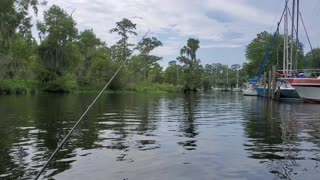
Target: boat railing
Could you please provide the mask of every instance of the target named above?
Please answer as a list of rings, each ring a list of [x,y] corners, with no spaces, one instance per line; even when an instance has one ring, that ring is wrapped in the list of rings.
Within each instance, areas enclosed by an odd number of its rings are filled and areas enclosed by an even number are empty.
[[[287,78],[287,77],[304,78],[316,78],[320,76],[320,69],[299,69],[295,70],[284,70],[286,71],[281,70],[277,70],[277,73],[279,77],[283,77]]]

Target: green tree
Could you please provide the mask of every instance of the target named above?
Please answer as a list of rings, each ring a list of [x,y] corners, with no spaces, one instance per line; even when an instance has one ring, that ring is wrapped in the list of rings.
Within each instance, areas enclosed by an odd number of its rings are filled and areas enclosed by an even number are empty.
[[[179,85],[179,80],[182,74],[182,67],[176,63],[178,62],[174,60],[172,61],[171,61],[167,64],[169,65],[166,69],[163,75],[164,81],[164,82],[175,85]]]
[[[117,22],[116,23],[116,27],[111,29],[110,32],[111,33],[116,33],[121,36],[121,39],[113,46],[112,47],[113,58],[115,62],[120,63],[118,62],[123,62],[126,58],[130,56],[132,51],[132,50],[128,48],[135,45],[134,44],[128,43],[129,37],[129,35],[133,35],[135,36],[138,34],[135,32],[136,26],[136,24],[135,24],[130,20],[126,18],[123,18],[121,21]]]
[[[39,35],[41,42],[39,49],[39,59],[40,65],[37,70],[38,78],[40,82],[45,84],[51,81],[56,81],[64,83],[64,79],[66,75],[72,75],[72,71],[75,69],[77,61],[79,58],[79,51],[77,47],[74,42],[77,36],[76,23],[71,16],[66,13],[63,9],[55,5],[53,5],[50,9],[44,12],[44,22],[38,22],[37,26],[40,32]],[[59,84],[54,84],[54,86],[59,86]]]
[[[320,68],[320,48],[316,48],[314,49],[312,50],[314,51],[310,51],[305,55],[306,65],[307,67],[312,69],[315,68]]]
[[[199,48],[200,47],[199,44],[200,43],[198,39],[190,38],[189,38],[187,42],[187,46],[184,46],[180,51],[181,59],[180,57],[180,62],[185,64],[187,66],[192,67],[200,63],[198,61],[196,58],[196,52]]]
[[[37,0],[4,0],[0,2],[0,74],[0,78],[7,78],[11,79],[16,78],[21,78],[26,79],[26,73],[30,74],[30,69],[31,59],[34,59],[33,55],[36,44],[31,32],[31,16],[28,12],[30,6],[33,8],[35,13],[37,14],[39,1]]]
[[[99,38],[98,39],[91,28],[90,30],[86,30],[80,33],[77,44],[78,44],[81,55],[80,58],[81,61],[79,65],[79,69],[77,71],[77,80],[80,85],[88,85],[90,81],[89,76],[89,71],[94,60],[100,47],[104,46],[104,44]]]
[[[156,65],[157,61],[161,60],[162,58],[150,54],[151,51],[160,46],[162,46],[162,42],[157,39],[158,38],[153,37],[151,38],[145,38],[140,42],[138,43],[137,48],[140,52],[140,55],[139,55],[143,62],[144,66],[143,70],[144,72],[144,78],[145,80],[148,78],[148,74],[150,70],[150,68]]]
[[[150,69],[150,74],[151,82],[160,83],[162,83],[163,78],[162,77],[162,67],[157,63],[155,63]]]
[[[178,60],[182,63],[184,64],[183,71],[183,79],[185,88],[188,90],[190,89],[195,90],[201,85],[201,81],[200,81],[202,72],[201,71],[200,60],[196,58],[196,53],[199,47],[199,40],[193,38],[189,38],[187,42],[187,45],[183,47],[180,51],[180,56],[176,59]]]
[[[251,77],[257,76],[259,69],[261,66],[268,50],[269,46],[271,45],[274,34],[269,33],[265,31],[260,33],[258,33],[256,38],[254,38],[246,48],[245,53],[246,58],[248,63],[247,66],[246,71],[247,69],[247,74]],[[271,49],[265,70],[270,69],[272,65],[276,65],[278,69],[282,69],[283,65],[283,51],[284,47],[283,42],[284,40],[283,35],[278,35],[274,42],[274,44],[272,44],[272,49]],[[294,52],[298,51],[298,56],[293,58],[297,58],[297,69],[302,68],[303,64],[303,44],[300,42],[298,43],[299,47],[297,47],[294,43]],[[294,55],[295,57],[295,52]]]
[[[99,47],[96,51],[96,53],[93,60],[91,65],[89,68],[89,80],[94,83],[92,83],[89,85],[97,84],[95,85],[102,86],[110,79],[114,72],[114,66],[116,66],[112,63],[111,56],[111,51],[106,45]]]

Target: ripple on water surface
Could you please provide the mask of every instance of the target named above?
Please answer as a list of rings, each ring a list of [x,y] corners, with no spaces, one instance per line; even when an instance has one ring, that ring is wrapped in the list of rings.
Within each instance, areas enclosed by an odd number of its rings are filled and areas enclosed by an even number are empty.
[[[126,93],[122,94],[104,94],[73,135],[46,170],[42,177],[58,179],[208,179],[317,179],[320,173],[319,165],[320,159],[320,106],[315,104],[285,103],[268,102],[256,97],[244,97],[240,94],[227,92],[218,92],[214,93],[199,93],[195,95],[151,95]],[[24,96],[0,96],[0,178],[9,179],[30,179],[34,176],[81,114],[93,97],[90,93],[64,96],[48,95]]]

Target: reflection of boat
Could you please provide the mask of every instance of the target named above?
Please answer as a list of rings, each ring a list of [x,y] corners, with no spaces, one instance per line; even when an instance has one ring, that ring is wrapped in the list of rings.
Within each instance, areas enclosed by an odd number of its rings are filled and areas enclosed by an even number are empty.
[[[320,79],[319,77],[317,78],[289,78],[286,80],[290,83],[292,87],[296,89],[297,92],[301,98],[304,102],[315,102],[320,103]]]

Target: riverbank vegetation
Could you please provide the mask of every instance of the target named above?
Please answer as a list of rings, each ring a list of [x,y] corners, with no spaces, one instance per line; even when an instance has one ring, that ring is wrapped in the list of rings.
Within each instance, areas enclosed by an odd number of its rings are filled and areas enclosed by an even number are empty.
[[[227,87],[226,74],[228,70],[229,78],[228,86],[236,87],[236,75],[238,70],[240,75],[239,86],[247,79],[256,75],[265,53],[273,35],[266,32],[261,33],[246,47],[246,57],[248,61],[241,65],[235,64],[230,67],[221,63],[216,63],[203,65],[197,57],[197,51],[201,46],[200,40],[193,38],[189,38],[186,43],[177,54],[179,56],[174,60],[170,61],[166,69],[160,66],[159,62],[163,58],[152,54],[153,50],[162,46],[162,41],[155,37],[147,37],[137,44],[133,44],[130,39],[136,36],[143,36],[137,33],[136,24],[129,19],[125,18],[115,23],[115,27],[107,31],[118,36],[118,40],[115,44],[111,45],[96,36],[93,29],[77,30],[77,23],[72,16],[56,5],[49,7],[44,13],[43,21],[37,22],[36,26],[38,37],[33,37],[32,25],[31,21],[33,16],[37,15],[39,6],[46,6],[46,1],[30,0],[8,0],[0,2],[0,79],[0,93],[17,93],[22,94],[30,92],[70,92],[94,90],[99,90],[112,76],[121,64],[127,59],[129,60],[109,86],[109,89],[114,91],[127,90],[142,92],[150,91],[155,92],[162,91],[167,92],[209,90],[213,87]],[[282,41],[280,36],[277,44],[273,48],[270,58],[269,64],[276,63],[281,67]],[[319,49],[315,49],[315,53],[307,53],[306,60],[310,65],[318,67],[319,63],[314,57],[320,57]],[[304,58],[301,44],[300,59]],[[33,14],[29,13],[32,8]]]

